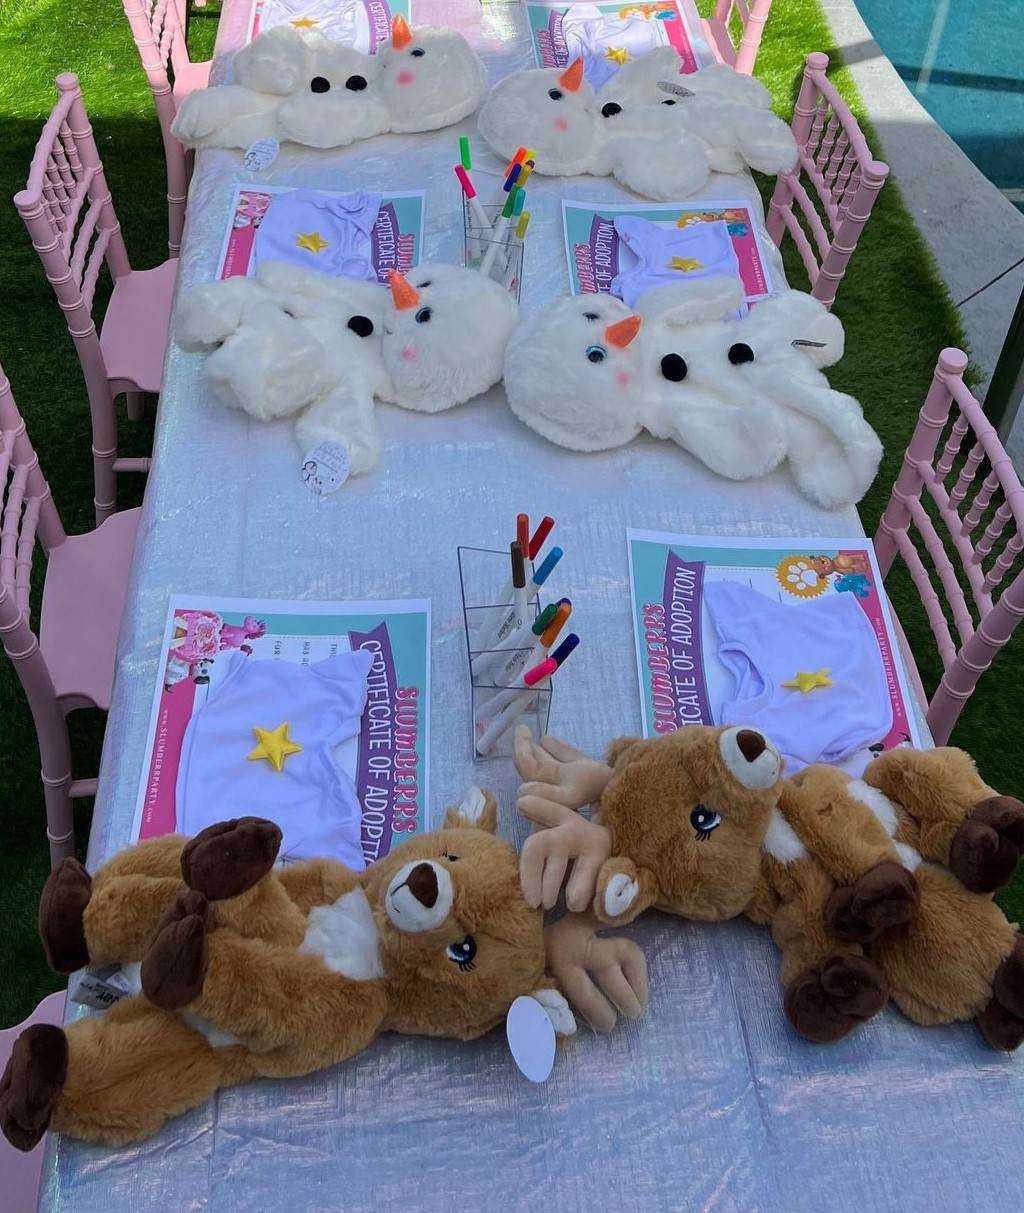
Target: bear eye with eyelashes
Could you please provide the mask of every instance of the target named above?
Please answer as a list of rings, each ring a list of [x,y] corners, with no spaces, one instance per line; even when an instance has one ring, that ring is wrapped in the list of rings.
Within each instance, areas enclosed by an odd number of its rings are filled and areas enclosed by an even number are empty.
[[[314,93],[320,94],[330,91],[331,86],[329,81],[325,78],[321,76],[314,76],[310,83],[310,90]]]
[[[459,857],[450,853],[446,851],[442,851],[442,857],[452,862],[458,861]]]
[[[593,312],[588,311],[588,312],[583,313],[584,320],[585,319],[592,322],[598,321],[600,318],[598,314]]]
[[[556,88],[553,88],[548,91],[548,97],[554,101],[562,99],[563,95],[562,91]]]
[[[410,51],[410,55],[417,58],[425,56],[425,50],[419,47],[415,47]]]
[[[604,361],[607,355],[607,351],[604,347],[597,345],[593,345],[586,348],[586,356],[589,361],[596,364]]]
[[[418,310],[415,315],[415,322],[419,324],[427,323],[431,318],[432,313],[430,307],[423,307]]]
[[[690,813],[690,823],[695,832],[696,841],[706,841],[714,830],[721,824],[721,816],[716,812],[702,805],[697,805]]]
[[[457,965],[461,971],[471,970],[474,966],[473,962],[477,951],[477,945],[472,935],[468,935],[460,941],[447,946],[446,951],[447,958]]]

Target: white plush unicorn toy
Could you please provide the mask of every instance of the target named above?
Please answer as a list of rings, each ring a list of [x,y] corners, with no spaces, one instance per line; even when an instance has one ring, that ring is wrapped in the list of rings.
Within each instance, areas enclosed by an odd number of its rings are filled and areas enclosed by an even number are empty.
[[[186,350],[208,352],[203,376],[221,402],[264,422],[296,416],[295,437],[303,453],[321,441],[338,442],[347,449],[351,474],[365,473],[376,463],[380,446],[375,415],[375,398],[415,411],[438,412],[476,397],[502,378],[504,349],[516,323],[517,305],[506,289],[475,271],[447,265],[420,265],[406,277],[392,271],[390,288],[328,276],[280,262],[261,262],[255,280],[237,277],[197,286],[182,301],[176,329],[177,343]]]
[[[690,196],[704,185],[711,171],[734,173],[749,167],[771,174],[792,169],[798,155],[791,130],[771,112],[769,94],[759,83],[719,64],[685,76],[679,75],[679,59],[673,47],[660,47],[620,68],[596,94],[585,80],[582,58],[565,69],[533,69],[507,77],[491,90],[477,120],[481,135],[500,156],[512,156],[521,144],[536,150],[535,172],[555,176],[586,174],[612,176],[641,195],[668,202]]]
[[[422,27],[413,32],[402,16],[394,17],[391,39],[373,57],[313,32],[280,25],[260,35],[233,56],[234,83],[200,90],[185,98],[172,127],[173,133],[187,147],[247,148],[256,140],[265,136],[318,148],[340,147],[387,132],[412,132],[436,129],[461,120],[479,106],[486,84],[485,68],[461,34],[445,27]]]
[[[610,294],[591,294],[561,299],[523,319],[506,350],[505,387],[510,407],[522,421],[553,442],[573,450],[594,451],[625,445],[645,428],[656,437],[672,439],[716,473],[737,481],[763,476],[787,459],[798,488],[812,500],[831,510],[857,502],[868,489],[878,469],[883,448],[856,400],[832,389],[819,369],[840,359],[844,343],[841,322],[808,295],[790,290],[758,304],[742,319],[733,318],[743,299],[742,285],[735,279],[714,279],[682,285],[658,287],[640,296],[635,314]]]

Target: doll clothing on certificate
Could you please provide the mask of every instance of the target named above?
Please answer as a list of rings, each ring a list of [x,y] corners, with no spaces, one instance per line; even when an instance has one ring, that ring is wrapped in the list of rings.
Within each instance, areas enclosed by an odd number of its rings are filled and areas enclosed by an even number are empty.
[[[264,32],[277,26],[287,25],[300,30],[312,30],[331,40],[353,47],[366,53],[370,52],[369,23],[365,5],[359,0],[266,0],[260,13],[260,31]]]
[[[336,277],[344,277],[360,281],[377,281],[372,254],[372,233],[380,209],[381,195],[377,193],[359,193],[331,196],[314,189],[297,189],[274,197],[257,231],[253,249],[253,269],[262,261],[281,261]]]
[[[182,744],[176,787],[177,831],[190,835],[227,818],[256,814],[274,821],[283,831],[281,859],[293,861],[321,856],[334,858],[359,872],[365,865],[360,846],[361,810],[353,781],[335,760],[333,749],[358,734],[366,700],[371,654],[362,650],[343,652],[307,666],[283,660],[255,660],[235,650],[227,657],[228,667],[186,729]],[[268,748],[255,730],[277,735],[286,722],[285,738],[296,749],[281,756],[279,771],[267,757],[249,757]]]
[[[785,757],[788,775],[816,762],[838,763],[886,737],[892,727],[893,713],[886,673],[874,628],[854,594],[842,593],[788,606],[737,582],[722,580],[704,585],[704,604],[718,648],[718,657],[735,682],[732,692],[721,706],[718,723],[751,726],[764,732]],[[799,682],[802,675],[814,677],[824,672],[824,680],[806,690],[787,684]]]
[[[614,219],[615,232],[637,259],[638,263],[613,278],[610,292],[632,308],[644,292],[656,287],[682,284],[703,279],[740,277],[739,264],[726,221],[713,221],[666,229],[642,218],[627,215]]]
[[[640,16],[622,17],[615,14],[601,12],[597,5],[589,3],[575,3],[566,10],[562,18],[562,33],[568,52],[568,63],[582,57],[584,64],[584,78],[596,91],[624,64],[641,57],[649,51],[666,43],[661,26],[657,19]]]

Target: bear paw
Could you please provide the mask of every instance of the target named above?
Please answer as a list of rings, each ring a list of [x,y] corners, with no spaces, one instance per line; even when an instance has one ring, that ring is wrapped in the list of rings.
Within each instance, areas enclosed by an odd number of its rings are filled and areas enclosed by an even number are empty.
[[[876,1015],[887,1003],[888,993],[883,976],[874,964],[866,958],[853,956],[832,956],[821,965],[804,969],[785,989],[784,1004],[787,1018],[797,1032],[804,1038],[817,1043],[827,1043],[841,1039],[860,1023]]]
[[[951,843],[949,868],[970,892],[991,893],[1007,885],[1013,878],[1024,847],[1024,804],[1012,797],[999,796],[986,799],[975,805],[959,828]]]
[[[162,921],[142,962],[141,971],[142,990],[149,1001],[164,1010],[176,1010],[188,1005],[201,993],[208,964],[207,934],[212,924],[212,912],[204,895],[192,889],[179,895]]]
[[[211,825],[200,832],[183,849],[181,859],[182,876],[187,885],[211,901],[223,900],[240,895],[251,888],[270,871],[277,857],[282,841],[282,831],[272,822],[258,817],[245,817]]]
[[[883,862],[868,870],[853,885],[837,887],[830,896],[825,909],[826,920],[835,937],[846,942],[869,943],[894,928],[910,923],[916,915],[920,899],[917,884],[912,874],[896,862]]]
[[[21,1151],[30,1151],[36,1146],[46,1132],[66,1079],[68,1060],[67,1038],[61,1028],[47,1024],[35,1024],[26,1029],[15,1042],[7,1065],[0,1080],[0,1129],[12,1146]]]

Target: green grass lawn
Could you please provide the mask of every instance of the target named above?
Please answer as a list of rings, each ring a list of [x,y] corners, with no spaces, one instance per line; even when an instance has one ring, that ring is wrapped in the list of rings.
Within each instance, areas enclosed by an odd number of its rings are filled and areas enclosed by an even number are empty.
[[[23,185],[35,140],[54,99],[52,76],[68,68],[78,71],[133,265],[148,268],[166,257],[165,176],[158,126],[130,32],[117,0],[0,0],[0,237],[4,291],[0,303],[0,354],[70,532],[92,526],[92,486],[88,413],[83,384],[63,320],[9,198]],[[859,398],[887,447],[877,486],[861,506],[865,529],[874,532],[941,346],[962,343],[960,322],[930,258],[899,197],[898,184],[888,183],[881,196],[839,295],[837,310],[847,328],[847,354],[829,376],[835,386]],[[63,983],[46,969],[35,932],[36,904],[49,866],[35,735],[20,686],[8,662],[0,662],[0,803],[4,810],[4,844],[0,850],[0,964],[0,1024],[19,1022],[43,995]],[[1008,793],[1024,789],[1024,753],[1013,743],[1024,651],[1020,642],[1000,658],[965,711],[953,740],[974,754],[987,780]],[[789,116],[806,52],[831,49],[831,39],[816,0],[781,0],[772,12],[758,62],[758,74],[772,90],[779,112]],[[907,579],[895,577],[890,590],[929,688],[939,673],[926,622]],[[94,717],[73,722],[79,775],[92,774],[98,765],[103,720]],[[196,10],[190,40],[195,59],[210,56],[217,9]],[[151,421],[123,425],[123,452],[142,453],[151,439]],[[1002,901],[1015,918],[1024,911],[1024,881],[1019,880]],[[834,78],[860,118],[865,112],[845,71]],[[793,286],[807,285],[791,245],[785,259]],[[87,804],[78,813],[79,852],[83,853],[90,819]],[[120,504],[137,504],[142,485],[126,486]]]

